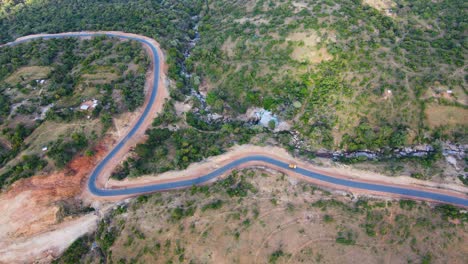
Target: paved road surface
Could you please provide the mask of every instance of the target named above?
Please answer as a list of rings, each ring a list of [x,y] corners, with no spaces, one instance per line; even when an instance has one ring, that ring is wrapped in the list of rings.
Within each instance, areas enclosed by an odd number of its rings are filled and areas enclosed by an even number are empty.
[[[101,188],[96,185],[97,178],[109,161],[140,128],[142,124],[147,117],[151,108],[155,101],[158,90],[158,83],[160,71],[159,57],[157,51],[157,47],[143,38],[120,35],[117,33],[73,33],[64,35],[60,34],[55,34],[39,37],[35,37],[6,44],[7,45],[15,45],[36,38],[41,38],[48,39],[53,38],[76,37],[83,37],[103,35],[138,41],[146,44],[150,47],[155,59],[154,67],[153,71],[154,75],[154,85],[150,94],[150,99],[138,121],[125,137],[121,140],[95,168],[90,177],[88,183],[88,187],[91,193],[97,196],[127,196],[186,187],[204,183],[224,174],[229,171],[247,162],[257,161],[273,165],[285,169],[289,169],[288,164],[279,160],[266,156],[258,155],[241,158],[198,178],[143,186],[117,189],[107,189]],[[468,207],[468,197],[466,193],[464,198],[454,195],[443,194],[432,191],[425,191],[409,188],[391,186],[383,184],[367,183],[363,181],[344,179],[320,174],[301,168],[296,168],[294,172],[313,179],[340,186],[376,192],[410,198],[418,200],[430,200],[441,203],[448,203]]]

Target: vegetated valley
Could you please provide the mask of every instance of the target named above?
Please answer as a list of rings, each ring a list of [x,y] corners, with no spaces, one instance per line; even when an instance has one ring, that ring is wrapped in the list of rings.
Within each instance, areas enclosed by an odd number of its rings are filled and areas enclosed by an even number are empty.
[[[316,156],[331,158],[338,164],[345,163],[357,168],[445,183],[468,185],[466,154],[468,103],[466,84],[466,4],[462,0],[419,1],[399,0],[311,0],[297,1],[275,0],[171,0],[167,1],[135,0],[88,0],[76,1],[57,0],[3,1],[0,7],[0,44],[29,34],[92,30],[116,30],[144,35],[156,39],[166,55],[171,96],[147,133],[147,140],[137,145],[112,175],[116,180],[187,168],[190,164],[224,152],[235,144],[280,145],[298,157],[322,164]],[[218,263],[222,260],[237,263],[254,261],[262,263],[320,263],[355,262],[461,263],[468,255],[466,248],[466,212],[450,206],[432,206],[417,202],[358,199],[296,182],[278,173],[256,169],[238,171],[212,185],[146,196],[120,203],[102,219],[96,232],[78,239],[56,263],[96,262],[125,263]],[[144,79],[150,61],[138,43],[100,37],[87,39],[40,40],[0,49],[0,184],[4,191],[19,179],[67,169],[74,157],[94,155],[95,147],[114,127],[115,120],[136,110],[144,101]],[[65,206],[59,213],[72,218],[88,213],[91,208],[79,203]]]
[[[172,91],[172,100],[166,104],[165,114],[156,121],[150,136],[177,123],[181,129],[170,132],[161,149],[152,148],[151,142],[138,146],[135,153],[114,175],[118,178],[165,171],[174,168],[185,168],[188,160],[198,161],[221,152],[231,145],[248,142],[258,144],[278,144],[301,156],[309,158],[322,154],[348,164],[393,175],[407,175],[420,179],[429,179],[445,182],[467,182],[465,157],[467,101],[463,36],[462,1],[442,1],[438,3],[423,1],[313,1],[305,2],[283,1],[212,1],[203,6],[195,28],[196,32],[183,61],[171,76],[176,82],[176,89]],[[173,142],[178,138],[184,138],[186,142]],[[199,140],[191,140],[197,133]],[[239,132],[245,136],[239,139]]]

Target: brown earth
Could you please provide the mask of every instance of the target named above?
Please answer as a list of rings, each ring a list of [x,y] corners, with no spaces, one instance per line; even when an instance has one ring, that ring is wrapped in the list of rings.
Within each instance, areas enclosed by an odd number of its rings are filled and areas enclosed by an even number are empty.
[[[89,218],[90,215],[74,219],[72,218],[64,219],[64,223],[60,223],[57,214],[60,208],[58,202],[63,200],[72,199],[81,193],[83,186],[86,182],[87,177],[94,167],[99,159],[101,159],[107,151],[106,145],[111,145],[113,141],[108,139],[104,141],[97,147],[95,156],[91,157],[81,156],[74,159],[68,166],[66,170],[45,176],[37,176],[20,180],[15,183],[5,192],[0,195],[0,211],[3,215],[0,219],[0,263],[11,263],[16,261],[19,256],[26,256],[24,253],[34,249],[28,248],[24,248],[25,252],[19,251],[11,258],[5,258],[12,247],[16,247],[19,242],[26,241],[29,243],[34,243],[32,238],[39,234],[38,238],[42,240],[47,238],[40,234],[48,231],[55,230],[60,226],[65,227],[67,222],[72,221],[68,227],[73,228],[72,222],[81,226],[81,219]],[[70,244],[76,237],[71,240],[67,241],[67,233],[63,232],[64,237],[57,240],[56,234],[49,239],[49,245],[54,245],[54,241],[66,244]],[[33,260],[28,258],[21,260],[27,262]],[[53,251],[46,255],[53,255]],[[87,232],[86,228],[81,231]]]

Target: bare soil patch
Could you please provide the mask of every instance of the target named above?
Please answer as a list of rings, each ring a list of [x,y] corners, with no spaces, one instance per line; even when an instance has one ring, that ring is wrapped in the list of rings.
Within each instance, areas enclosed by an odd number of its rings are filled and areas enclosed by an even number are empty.
[[[228,38],[223,44],[221,48],[221,50],[225,52],[228,57],[230,57],[234,56],[235,48],[237,41],[233,41],[230,35]]]
[[[389,10],[397,5],[396,4],[394,1],[390,0],[363,0],[363,3],[368,5],[380,11],[384,11],[384,15],[385,14],[389,16],[395,16],[395,14],[390,12]]]

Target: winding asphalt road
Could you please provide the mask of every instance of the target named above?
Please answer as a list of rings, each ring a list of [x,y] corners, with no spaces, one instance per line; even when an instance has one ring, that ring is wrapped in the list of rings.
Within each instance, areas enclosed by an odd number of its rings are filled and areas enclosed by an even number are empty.
[[[209,181],[224,174],[229,171],[245,163],[255,161],[270,164],[288,170],[288,163],[267,156],[259,155],[249,156],[238,159],[215,170],[203,176],[197,178],[164,183],[154,184],[138,187],[133,187],[117,189],[108,189],[97,187],[96,180],[110,160],[121,150],[126,142],[138,131],[150,112],[151,108],[155,102],[158,91],[158,82],[160,75],[160,60],[157,50],[158,48],[144,38],[126,36],[115,33],[88,33],[52,34],[28,38],[19,40],[6,44],[11,46],[35,39],[41,38],[46,39],[72,37],[106,36],[134,40],[145,44],[149,46],[153,54],[155,59],[153,72],[154,76],[154,84],[150,93],[149,101],[138,120],[128,133],[107,155],[96,167],[90,176],[88,183],[89,190],[93,195],[106,197],[115,196],[128,196],[186,187],[201,184]],[[468,207],[468,197],[466,193],[464,198],[459,196],[439,193],[432,191],[425,191],[382,184],[369,183],[362,181],[345,179],[321,174],[302,168],[296,168],[294,172],[309,178],[347,188],[359,189],[397,196],[411,198],[417,200],[427,200],[440,203],[448,203],[464,207]]]

